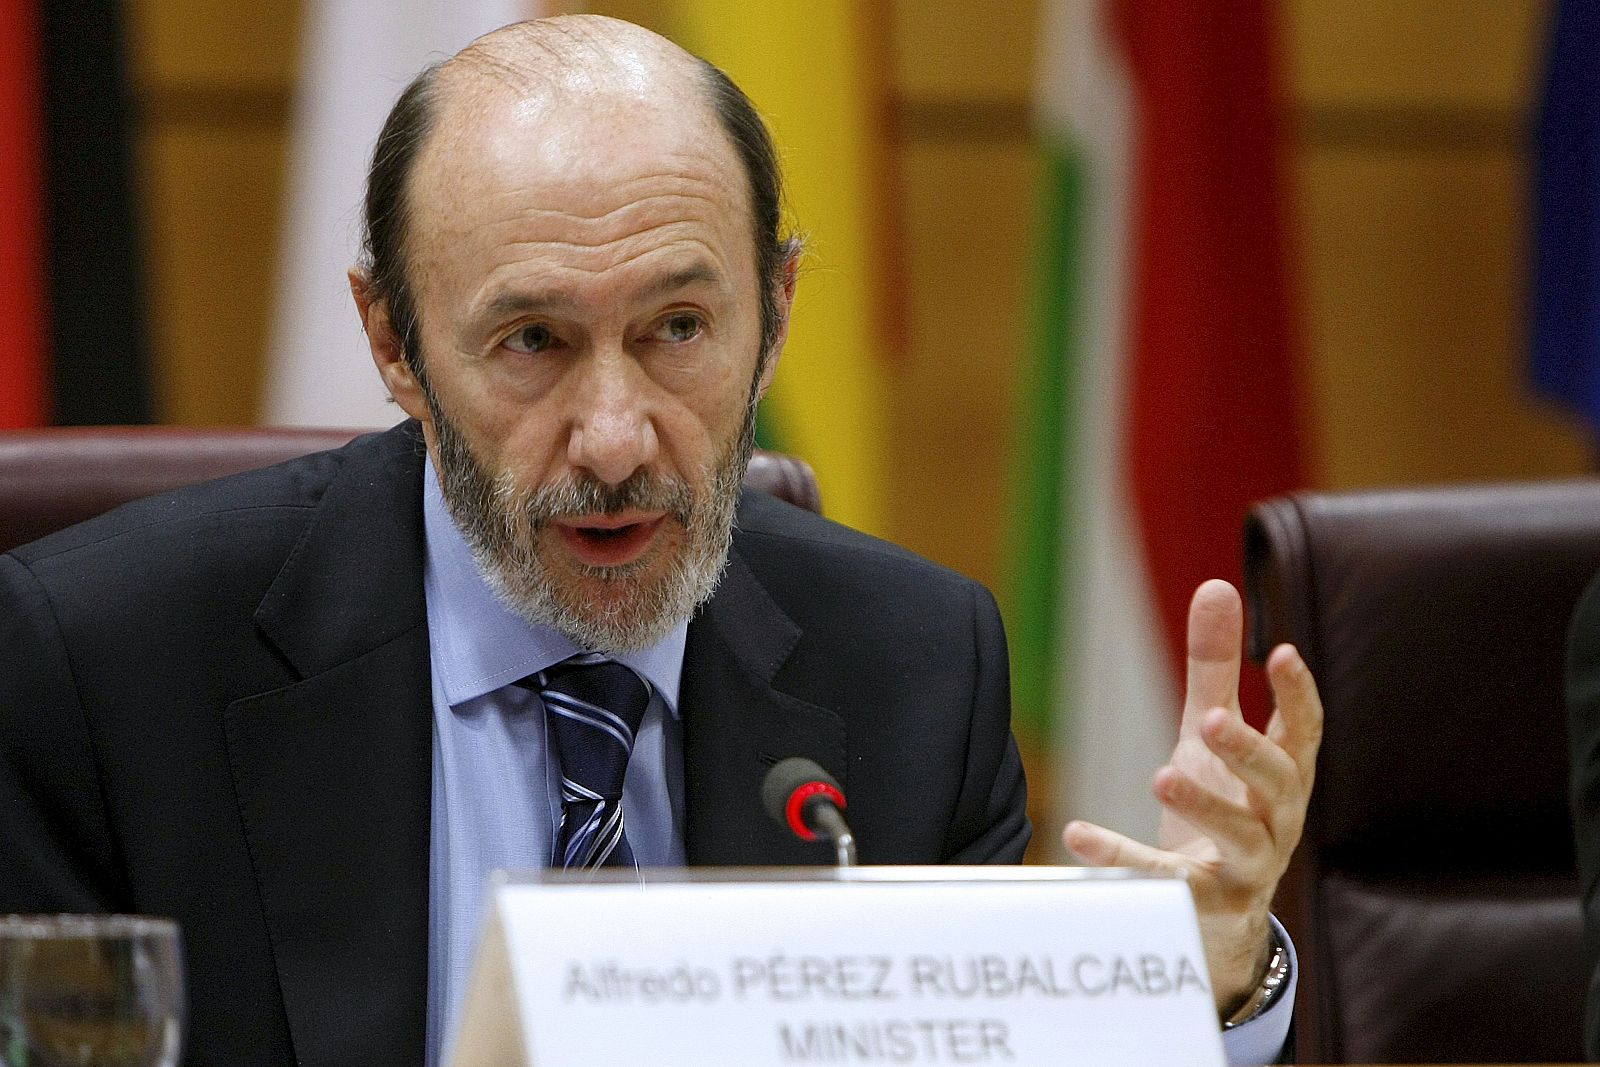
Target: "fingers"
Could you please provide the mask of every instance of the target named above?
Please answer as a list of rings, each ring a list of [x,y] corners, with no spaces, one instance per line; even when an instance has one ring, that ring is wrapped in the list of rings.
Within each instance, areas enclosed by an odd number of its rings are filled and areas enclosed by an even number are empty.
[[[1231,864],[1250,864],[1254,856],[1269,843],[1262,813],[1205,787],[1178,769],[1168,766],[1158,771],[1154,784],[1155,795],[1166,810],[1186,821],[1192,829],[1210,840],[1220,857]]]
[[[1197,714],[1214,707],[1237,707],[1239,678],[1242,654],[1243,608],[1237,591],[1225,581],[1214,579],[1204,583],[1197,589],[1191,602],[1188,621],[1187,656],[1187,697],[1185,707],[1185,727],[1194,729],[1190,714]]]
[[[1264,909],[1302,831],[1322,730],[1322,707],[1311,673],[1293,646],[1279,646],[1268,659],[1267,671],[1278,707],[1264,735],[1244,721],[1237,698],[1242,655],[1243,607],[1237,591],[1225,581],[1215,580],[1201,584],[1190,604],[1188,637],[1187,692],[1179,741],[1170,764],[1156,774],[1155,791],[1164,808],[1161,850],[1089,823],[1073,822],[1063,830],[1063,842],[1089,864],[1125,866],[1163,874],[1184,870],[1206,886],[1244,904],[1232,909]]]
[[[1210,839],[1223,855],[1250,863],[1264,851],[1286,855],[1298,839],[1308,793],[1295,761],[1276,743],[1245,723],[1237,710],[1217,708],[1204,715],[1200,731],[1207,748],[1224,764],[1242,790],[1226,795],[1191,778],[1183,769],[1169,765],[1157,775],[1156,792],[1163,805]]]
[[[1268,726],[1268,737],[1286,753],[1296,766],[1303,789],[1309,793],[1314,778],[1317,752],[1322,738],[1323,708],[1314,678],[1296,649],[1290,645],[1278,645],[1268,657],[1266,668],[1277,708]]]
[[[1103,867],[1130,867],[1153,873],[1172,874],[1184,868],[1177,857],[1100,826],[1079,820],[1067,824],[1062,833],[1063,844],[1089,865]]]
[[[1251,806],[1259,807],[1276,804],[1284,796],[1302,792],[1298,765],[1277,742],[1251,727],[1237,710],[1217,708],[1207,713],[1202,720],[1202,736],[1207,746],[1245,786],[1246,793],[1260,800]]]

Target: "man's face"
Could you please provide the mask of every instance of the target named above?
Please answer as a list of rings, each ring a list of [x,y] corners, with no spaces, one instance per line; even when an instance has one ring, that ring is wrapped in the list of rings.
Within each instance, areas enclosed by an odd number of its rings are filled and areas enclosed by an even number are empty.
[[[402,369],[379,364],[402,406],[421,419],[453,513],[495,589],[514,609],[591,647],[620,651],[652,644],[711,593],[725,561],[733,509],[748,452],[754,403],[766,383],[757,377],[760,338],[754,246],[743,169],[690,82],[677,90],[556,92],[520,96],[501,90],[450,98],[411,178],[410,270],[428,391],[407,384]]]

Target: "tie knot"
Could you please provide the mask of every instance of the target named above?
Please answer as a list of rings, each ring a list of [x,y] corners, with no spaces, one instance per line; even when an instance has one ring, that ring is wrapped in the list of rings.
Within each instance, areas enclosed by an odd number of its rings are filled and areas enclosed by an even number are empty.
[[[531,679],[544,701],[566,783],[600,798],[620,799],[625,771],[650,694],[649,685],[631,668],[614,660],[588,655],[560,662]]]

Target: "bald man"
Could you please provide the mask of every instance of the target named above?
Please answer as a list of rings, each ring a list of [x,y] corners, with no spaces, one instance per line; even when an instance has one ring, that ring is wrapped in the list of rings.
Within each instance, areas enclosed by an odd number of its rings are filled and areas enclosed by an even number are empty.
[[[781,236],[773,146],[747,99],[718,71],[644,30],[605,18],[572,17],[506,27],[418,77],[395,105],[375,149],[366,202],[366,257],[349,279],[379,375],[412,421],[338,451],[133,505],[0,558],[0,891],[0,910],[142,911],[178,917],[186,937],[194,1062],[229,1064],[437,1063],[461,999],[487,871],[568,862],[656,865],[822,863],[828,854],[789,839],[758,810],[759,780],[778,757],[808,755],[845,781],[865,863],[1018,862],[1028,837],[1021,769],[1010,733],[1004,638],[992,599],[981,587],[895,548],[741,489],[757,403],[776,371],[795,290],[799,245]],[[1236,1062],[1270,1057],[1288,1026],[1283,940],[1266,911],[1303,821],[1321,719],[1314,684],[1292,648],[1277,649],[1268,665],[1280,708],[1264,737],[1239,716],[1240,603],[1231,587],[1211,582],[1195,595],[1188,692],[1177,749],[1153,786],[1167,813],[1159,849],[1077,822],[1064,838],[1088,862],[1187,872],[1195,891],[1215,999]],[[570,796],[557,679],[617,669],[640,699],[613,733],[627,739],[620,799]]]

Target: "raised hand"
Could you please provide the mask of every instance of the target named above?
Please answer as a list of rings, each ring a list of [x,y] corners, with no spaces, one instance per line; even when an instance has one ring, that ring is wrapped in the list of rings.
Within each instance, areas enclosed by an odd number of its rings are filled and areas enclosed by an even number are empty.
[[[1264,735],[1244,721],[1237,696],[1242,653],[1243,610],[1238,594],[1227,582],[1211,580],[1198,587],[1189,610],[1186,696],[1176,748],[1169,762],[1155,773],[1154,791],[1163,808],[1159,849],[1082,820],[1067,824],[1062,841],[1086,862],[1098,866],[1127,866],[1154,872],[1186,871],[1193,891],[1219,1015],[1225,1018],[1260,984],[1270,947],[1268,916],[1272,896],[1298,841],[1312,787],[1323,713],[1314,680],[1297,651],[1290,645],[1275,647],[1266,664],[1276,706]]]

